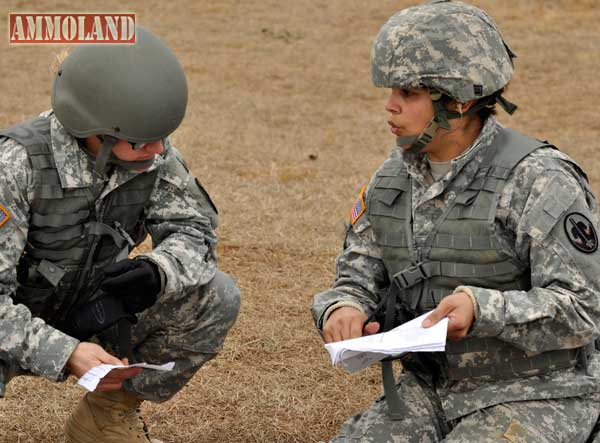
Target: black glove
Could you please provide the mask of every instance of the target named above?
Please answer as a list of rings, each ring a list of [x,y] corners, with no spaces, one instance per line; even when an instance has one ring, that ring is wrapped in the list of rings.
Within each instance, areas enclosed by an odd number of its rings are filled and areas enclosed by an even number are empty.
[[[121,319],[126,318],[133,323],[137,322],[136,317],[125,310],[123,302],[119,297],[113,296],[109,296],[101,292],[95,300],[79,307],[70,314],[59,329],[71,336],[83,341],[87,340],[92,336],[108,328]]]
[[[100,289],[111,296],[120,298],[126,311],[131,314],[141,312],[153,305],[156,301],[161,289],[161,282],[159,270],[156,265],[148,261],[140,259],[125,259],[107,267],[104,271],[105,276],[100,283]]]

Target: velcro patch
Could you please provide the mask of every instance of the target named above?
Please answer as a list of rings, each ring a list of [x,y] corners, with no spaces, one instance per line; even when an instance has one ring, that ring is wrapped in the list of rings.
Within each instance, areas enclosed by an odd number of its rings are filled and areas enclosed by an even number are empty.
[[[361,190],[356,202],[352,208],[350,214],[351,223],[353,226],[356,222],[365,211],[366,207],[364,199],[364,194],[366,190],[366,185]]]
[[[574,211],[566,216],[564,222],[564,227],[569,241],[580,251],[586,253],[592,253],[596,251],[598,247],[598,237],[593,224],[587,217],[582,214]]]
[[[9,212],[7,211],[5,207],[0,204],[0,227],[2,227],[10,218],[11,217]]]

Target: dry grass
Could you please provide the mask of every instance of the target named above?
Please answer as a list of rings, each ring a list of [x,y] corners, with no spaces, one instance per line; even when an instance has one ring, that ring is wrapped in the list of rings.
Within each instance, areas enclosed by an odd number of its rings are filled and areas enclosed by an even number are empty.
[[[0,18],[13,11],[134,11],[141,23],[156,31],[174,48],[185,66],[191,91],[188,115],[174,138],[221,209],[220,268],[237,276],[244,296],[241,314],[220,357],[205,367],[175,399],[163,405],[145,405],[145,412],[157,436],[168,442],[314,442],[332,436],[344,418],[364,406],[381,390],[376,369],[352,376],[330,367],[308,311],[313,294],[329,286],[334,276],[334,258],[341,246],[342,225],[357,193],[386,154],[393,141],[386,130],[383,102],[385,92],[371,87],[368,62],[371,40],[390,13],[415,2],[350,0],[232,0],[138,1],[125,6],[117,0],[75,3],[57,0],[39,0],[35,4],[13,0],[0,4]],[[596,0],[476,0],[496,18],[519,58],[517,74],[507,95],[522,108],[510,121],[511,126],[554,141],[586,167],[595,189],[599,192],[600,124],[597,108],[600,98],[600,30],[600,2]],[[59,385],[32,378],[19,378],[10,384],[7,399],[0,401],[0,442],[62,442],[61,425],[81,392],[70,383]],[[0,125],[13,123],[49,107],[50,64],[59,47],[10,47],[1,39],[2,60]]]

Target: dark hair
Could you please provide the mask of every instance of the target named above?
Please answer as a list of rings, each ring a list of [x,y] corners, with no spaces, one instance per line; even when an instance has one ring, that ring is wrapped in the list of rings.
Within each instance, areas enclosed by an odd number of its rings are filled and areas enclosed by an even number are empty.
[[[477,115],[484,121],[491,115],[497,115],[496,102],[492,105],[488,105],[483,107],[477,111]],[[504,93],[507,89],[508,85],[502,88],[494,94],[498,96]],[[485,100],[487,98],[483,98],[478,100],[476,104],[480,102]]]
[[[476,115],[484,122],[492,115],[497,115],[497,102],[494,100],[506,91],[507,85],[491,95],[478,99],[473,105],[473,107],[481,106],[481,109],[473,110],[470,115]],[[451,110],[452,103],[458,103],[456,99],[453,98],[445,92],[441,92],[442,94],[441,100],[446,109]]]
[[[495,115],[497,114],[496,105],[491,105],[493,106],[487,106],[480,109],[475,113],[481,118],[482,121],[488,120],[486,119],[491,115]]]

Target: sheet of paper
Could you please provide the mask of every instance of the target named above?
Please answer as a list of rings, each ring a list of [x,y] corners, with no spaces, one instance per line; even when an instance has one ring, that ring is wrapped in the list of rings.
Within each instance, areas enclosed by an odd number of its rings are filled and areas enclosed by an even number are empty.
[[[128,365],[116,365],[102,364],[91,369],[87,372],[78,380],[77,384],[90,391],[94,391],[102,378],[104,378],[112,369],[121,369],[134,367],[138,367],[148,369],[164,371],[168,371],[172,370],[174,366],[174,362],[169,362],[162,365],[158,365],[143,363],[139,363]]]
[[[329,353],[334,365],[340,365],[351,372],[355,372],[383,359],[389,356],[399,356],[407,352],[436,352],[445,350],[448,320],[446,317],[432,327],[424,328],[420,325],[430,313],[426,313],[387,332],[333,343],[326,344],[325,347]]]

